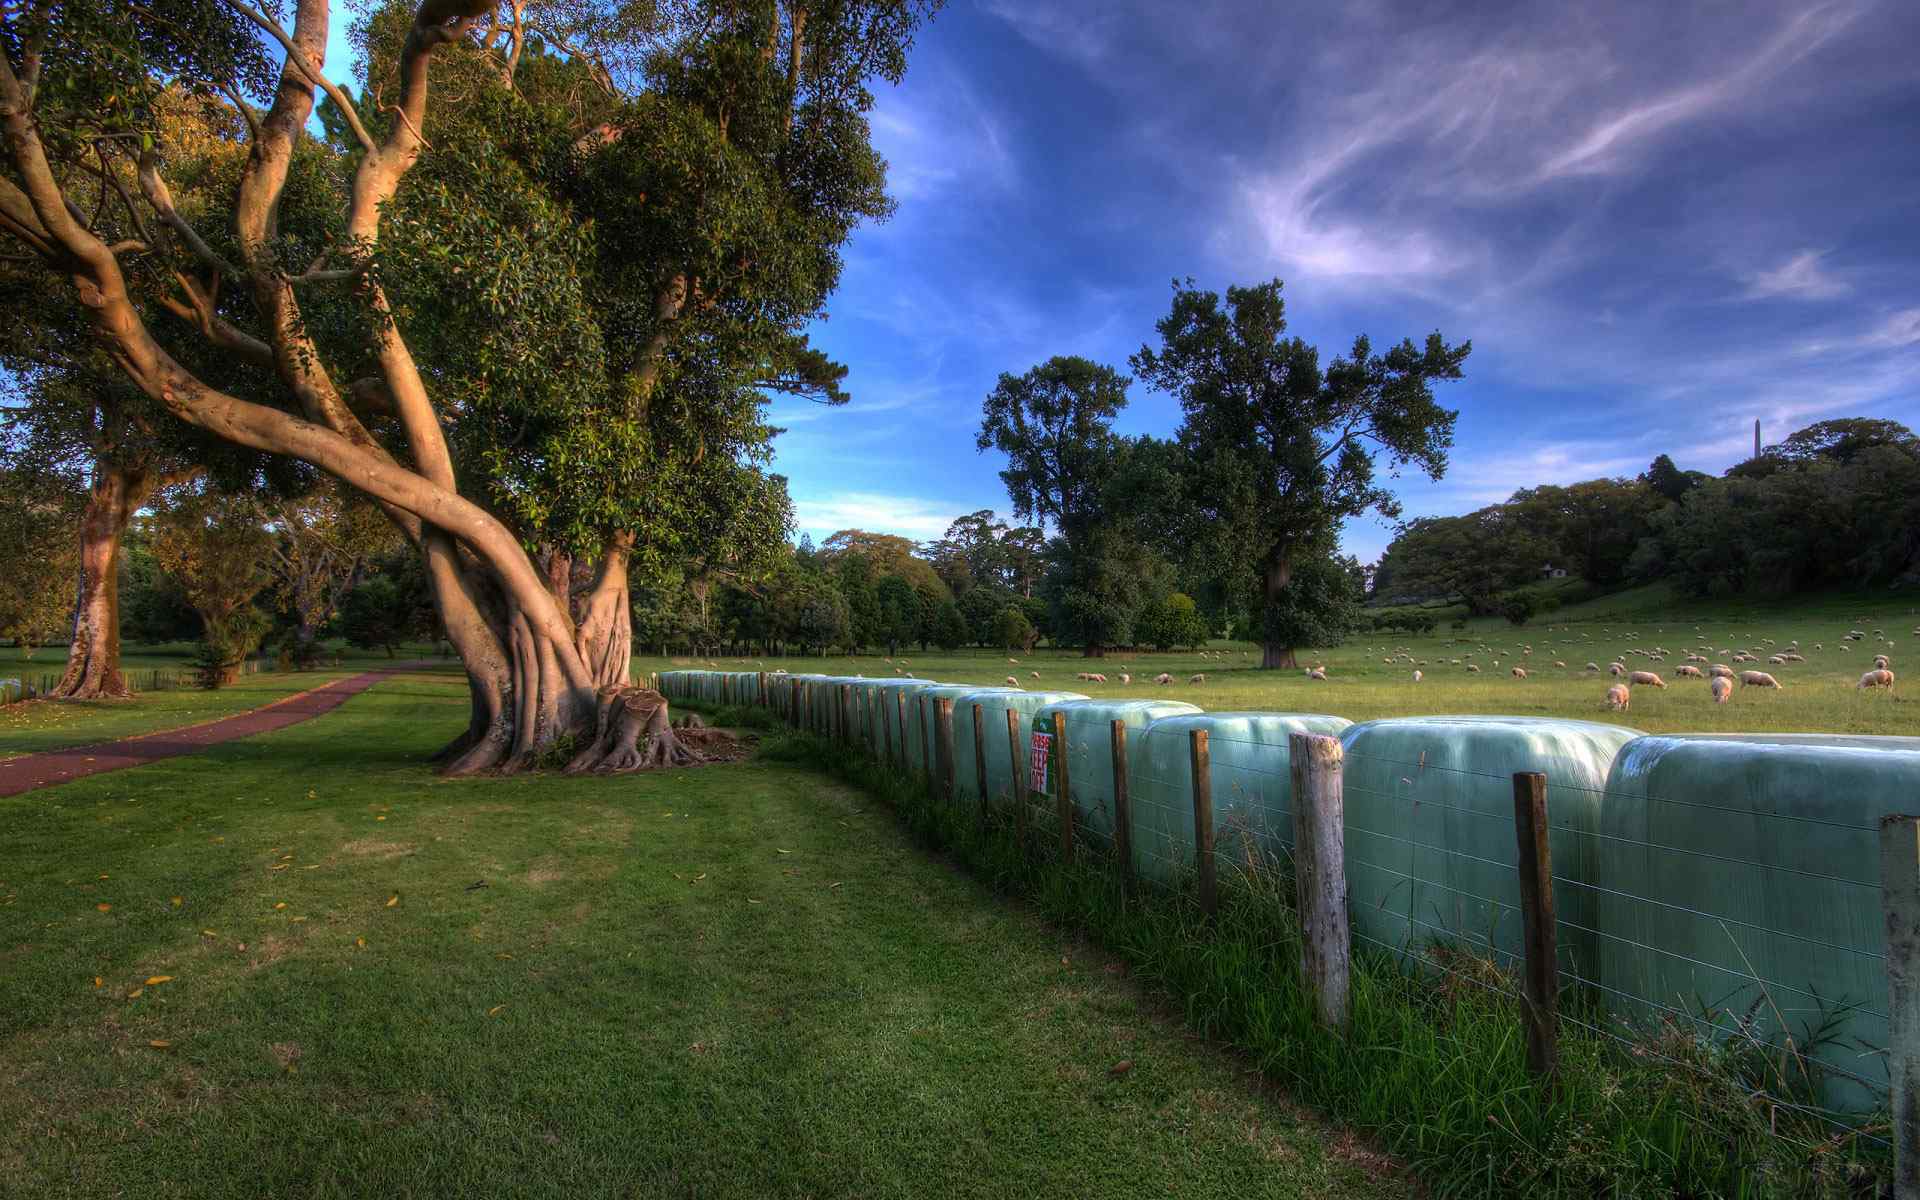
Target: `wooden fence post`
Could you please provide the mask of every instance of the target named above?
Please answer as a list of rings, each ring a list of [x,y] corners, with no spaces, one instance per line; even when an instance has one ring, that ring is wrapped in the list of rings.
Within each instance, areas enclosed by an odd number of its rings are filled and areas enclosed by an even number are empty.
[[[954,801],[956,792],[956,766],[953,721],[953,702],[951,698],[939,697],[934,700],[934,719],[936,742],[937,787],[940,798],[950,806]]]
[[[1920,1200],[1920,816],[1886,816],[1881,823],[1882,885],[1886,932],[1885,963],[1889,987],[1889,1031],[1892,1135],[1895,1149],[1894,1200]]]
[[[1209,734],[1204,728],[1190,731],[1190,764],[1199,898],[1202,910],[1211,919],[1217,908],[1217,894],[1212,807]]]
[[[1056,710],[1053,715],[1054,736],[1053,741],[1053,758],[1057,780],[1057,809],[1062,861],[1072,863],[1074,855],[1074,812],[1069,783],[1065,714]]]
[[[915,707],[916,724],[921,757],[920,766],[930,786],[934,776],[932,757],[930,752],[927,705],[927,696],[917,693]]]
[[[898,738],[898,765],[904,774],[908,764],[908,744],[906,726],[906,705],[904,693],[896,693],[896,718]]]
[[[852,684],[839,684],[840,695],[836,714],[838,718],[840,740],[845,745],[850,746],[854,743],[852,711]]]
[[[990,805],[986,774],[985,744],[983,724],[983,705],[975,702],[971,707],[976,777],[982,826],[986,823],[989,813]]]
[[[1512,776],[1524,952],[1523,980],[1529,1070],[1543,1078],[1551,1078],[1557,1070],[1557,998],[1558,994],[1557,943],[1547,804],[1547,781],[1544,773],[1519,771]]]
[[[1131,841],[1131,820],[1127,749],[1127,724],[1122,718],[1111,721],[1111,747],[1114,805],[1113,810],[1115,851],[1124,890],[1131,892],[1134,882],[1134,868]]]
[[[1322,1023],[1337,1030],[1347,1029],[1351,1012],[1349,977],[1351,956],[1343,846],[1344,825],[1343,752],[1340,741],[1333,736],[1293,733],[1289,744],[1297,902],[1302,928],[1302,970]]]
[[[884,741],[885,761],[887,765],[892,766],[896,762],[894,749],[893,724],[889,706],[885,705],[882,697],[879,707],[879,722],[882,728],[882,736]]]
[[[768,675],[765,671],[757,672],[756,689],[758,707],[765,708],[770,707],[770,699],[768,691]]]
[[[1011,787],[1016,841],[1021,850],[1025,852],[1028,815],[1028,802],[1026,790],[1026,756],[1023,752],[1022,741],[1020,734],[1020,713],[1010,705],[1005,712],[1012,777]]]

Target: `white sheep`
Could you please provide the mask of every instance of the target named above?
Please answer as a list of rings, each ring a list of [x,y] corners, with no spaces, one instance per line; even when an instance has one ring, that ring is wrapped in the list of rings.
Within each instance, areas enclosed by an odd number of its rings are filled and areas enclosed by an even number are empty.
[[[1527,672],[1523,667],[1515,666],[1510,669],[1512,677],[1518,679],[1527,679]]]
[[[1732,679],[1736,674],[1731,667],[1724,664],[1711,664],[1706,672],[1709,677],[1722,677]]]
[[[1120,683],[1124,685],[1130,685],[1132,678],[1130,674],[1126,673],[1121,673],[1119,676]]]
[[[1874,669],[1879,670],[1886,670],[1890,669],[1890,657],[1884,654],[1876,656],[1874,660]]]
[[[1617,678],[1627,674],[1627,669],[1621,661],[1615,661],[1609,664],[1608,671],[1610,675]]]
[[[1739,678],[1742,685],[1779,689],[1782,687],[1773,676],[1765,672],[1749,670],[1741,673]]]
[[[1698,667],[1687,664],[1681,664],[1676,667],[1675,672],[1677,677],[1692,678],[1703,678],[1703,674]]]
[[[1036,671],[1031,671],[1030,674],[1031,678],[1036,679],[1036,680],[1040,678],[1040,673]]]
[[[1857,685],[1857,689],[1876,688],[1884,687],[1890,690],[1894,687],[1895,678],[1894,673],[1888,669],[1882,668],[1869,671],[1862,675]]]
[[[1644,671],[1635,671],[1630,674],[1629,683],[1636,686],[1648,686],[1663,689],[1667,686],[1657,673]]]
[[[1423,673],[1417,669],[1412,672],[1412,678],[1413,682],[1417,683],[1421,681],[1423,677]]]
[[[1605,699],[1605,705],[1608,709],[1625,712],[1630,708],[1630,692],[1627,686],[1620,684],[1614,684],[1609,687]]]
[[[1478,665],[1470,663],[1468,663],[1464,669],[1469,673],[1479,673],[1480,669]]]
[[[1733,689],[1732,679],[1724,676],[1715,676],[1710,682],[1709,686],[1713,700],[1717,703],[1727,703]]]
[[[1600,669],[1597,663],[1593,662],[1588,662],[1585,667],[1586,672],[1598,673]]]
[[[1174,681],[1173,676],[1169,673],[1163,672],[1156,677],[1155,682],[1160,685],[1171,685]]]
[[[1206,681],[1206,676],[1202,673],[1196,673],[1189,678],[1189,684],[1204,684]]]
[[[1010,675],[1005,678],[1006,685],[1013,687],[1018,687],[1018,681],[1015,676]]]

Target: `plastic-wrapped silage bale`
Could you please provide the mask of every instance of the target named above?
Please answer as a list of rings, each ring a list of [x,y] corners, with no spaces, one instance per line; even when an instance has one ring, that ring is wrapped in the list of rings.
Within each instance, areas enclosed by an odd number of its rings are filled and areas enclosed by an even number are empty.
[[[1207,730],[1216,860],[1246,862],[1248,850],[1275,853],[1292,844],[1289,737],[1295,732],[1338,735],[1353,724],[1345,718],[1325,715],[1246,712],[1171,715],[1153,721],[1138,733],[1128,731],[1129,789],[1135,869],[1143,877],[1169,881],[1193,866],[1195,849],[1190,734],[1195,730]]]
[[[1125,721],[1131,738],[1154,721],[1173,716],[1201,714],[1200,707],[1179,701],[1091,699],[1050,704],[1036,711],[1029,731],[1054,732],[1053,714],[1060,713],[1065,719],[1069,784],[1080,830],[1099,841],[1110,840],[1113,828],[1113,771],[1111,727],[1113,720]],[[1131,763],[1132,742],[1128,743]]]
[[[945,684],[929,681],[926,685],[907,696],[907,716],[908,762],[913,770],[927,772],[932,771],[938,753],[934,701],[942,697],[955,701],[955,760],[965,756],[971,773],[972,739],[970,722],[962,740],[958,707],[959,698],[972,693],[1017,694],[1017,689],[970,684]],[[956,772],[956,795],[969,794],[959,784],[959,777]]]
[[[916,717],[915,698],[923,689],[935,685],[929,680],[904,678],[896,680],[876,681],[873,698],[883,725],[878,743],[880,755],[885,756],[890,745],[896,762],[917,763],[919,754],[914,723]]]
[[[987,736],[987,797],[996,804],[1008,803],[1014,796],[1014,763],[1006,748],[1006,715],[1010,709],[1020,715],[1020,771],[1027,771],[1027,747],[1033,728],[1033,715],[1047,705],[1088,699],[1076,691],[1019,691],[1013,687],[982,687],[954,698],[954,794],[979,801],[979,779],[973,767],[973,705],[979,705],[979,721]]]
[[[1512,776],[1519,772],[1545,772],[1554,876],[1583,884],[1596,880],[1599,855],[1595,844],[1607,774],[1618,750],[1641,732],[1594,722],[1499,716],[1437,716],[1374,721],[1352,726],[1342,735],[1346,873],[1352,930],[1360,944],[1412,952],[1428,942],[1454,943],[1509,965],[1523,950]],[[1555,887],[1561,969],[1592,978],[1598,951],[1594,898],[1588,887]]]
[[[1879,823],[1883,815],[1920,813],[1920,738],[1768,734],[1644,736],[1623,748],[1607,781],[1598,905],[1601,939],[1600,978],[1615,1009],[1638,1018],[1668,1017],[1703,1032],[1707,1026],[1687,1018],[1751,1019],[1770,1037],[1784,1020],[1802,1052],[1826,1068],[1826,1103],[1850,1109],[1870,1108],[1886,1099],[1888,1030]]]

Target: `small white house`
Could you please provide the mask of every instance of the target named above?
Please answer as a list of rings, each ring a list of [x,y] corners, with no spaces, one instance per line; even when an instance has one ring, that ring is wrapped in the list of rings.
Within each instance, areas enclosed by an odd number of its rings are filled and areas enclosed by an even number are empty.
[[[1567,577],[1567,571],[1563,568],[1558,568],[1549,563],[1543,567],[1543,578],[1552,579],[1560,579]]]

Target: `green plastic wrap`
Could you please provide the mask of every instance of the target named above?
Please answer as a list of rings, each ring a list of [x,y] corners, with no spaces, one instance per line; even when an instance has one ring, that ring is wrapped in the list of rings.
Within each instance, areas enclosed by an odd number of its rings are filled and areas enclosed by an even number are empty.
[[[1135,869],[1142,876],[1168,881],[1191,869],[1195,860],[1191,734],[1197,729],[1207,731],[1216,861],[1221,868],[1258,861],[1252,854],[1279,854],[1292,845],[1289,737],[1295,732],[1338,735],[1353,724],[1345,718],[1317,714],[1213,713],[1173,715],[1154,720],[1138,733],[1128,731],[1128,772]]]
[[[1784,1020],[1802,1051],[1824,1069],[1828,1104],[1864,1109],[1885,1098],[1888,1034],[1879,826],[1882,815],[1920,811],[1920,738],[1756,734],[1647,736],[1624,747],[1607,781],[1602,821],[1606,870],[1599,881],[1600,981],[1618,1006],[1640,1018],[1707,1018],[1724,1027],[1744,1017],[1772,1034]]]
[[[1053,714],[1064,716],[1070,792],[1081,830],[1096,841],[1109,841],[1113,832],[1112,801],[1113,794],[1112,721],[1125,721],[1131,738],[1154,721],[1167,717],[1200,714],[1199,707],[1179,701],[1090,699],[1049,704],[1036,711],[1029,731],[1053,732]],[[1049,767],[1049,788],[1054,787]]]
[[[1030,692],[1002,687],[969,690],[955,698],[956,796],[977,803],[980,784],[975,763],[973,705],[979,704],[984,739],[987,791],[993,805],[1004,805],[1015,795],[1005,713],[1011,710],[1020,715],[1019,741],[1021,770],[1026,770],[1032,714],[1051,704],[1087,698],[1078,693],[1050,691]]]
[[[1614,755],[1640,731],[1592,722],[1514,717],[1441,716],[1382,720],[1352,726],[1343,734],[1346,868],[1351,926],[1360,944],[1409,952],[1431,941],[1455,942],[1509,964],[1522,949],[1512,775],[1540,771],[1547,776],[1550,840],[1555,877],[1589,885],[1598,878],[1601,853],[1597,845],[1603,790]],[[1593,931],[1596,907],[1592,887],[1568,886],[1555,888],[1562,966],[1591,974],[1599,946]]]

